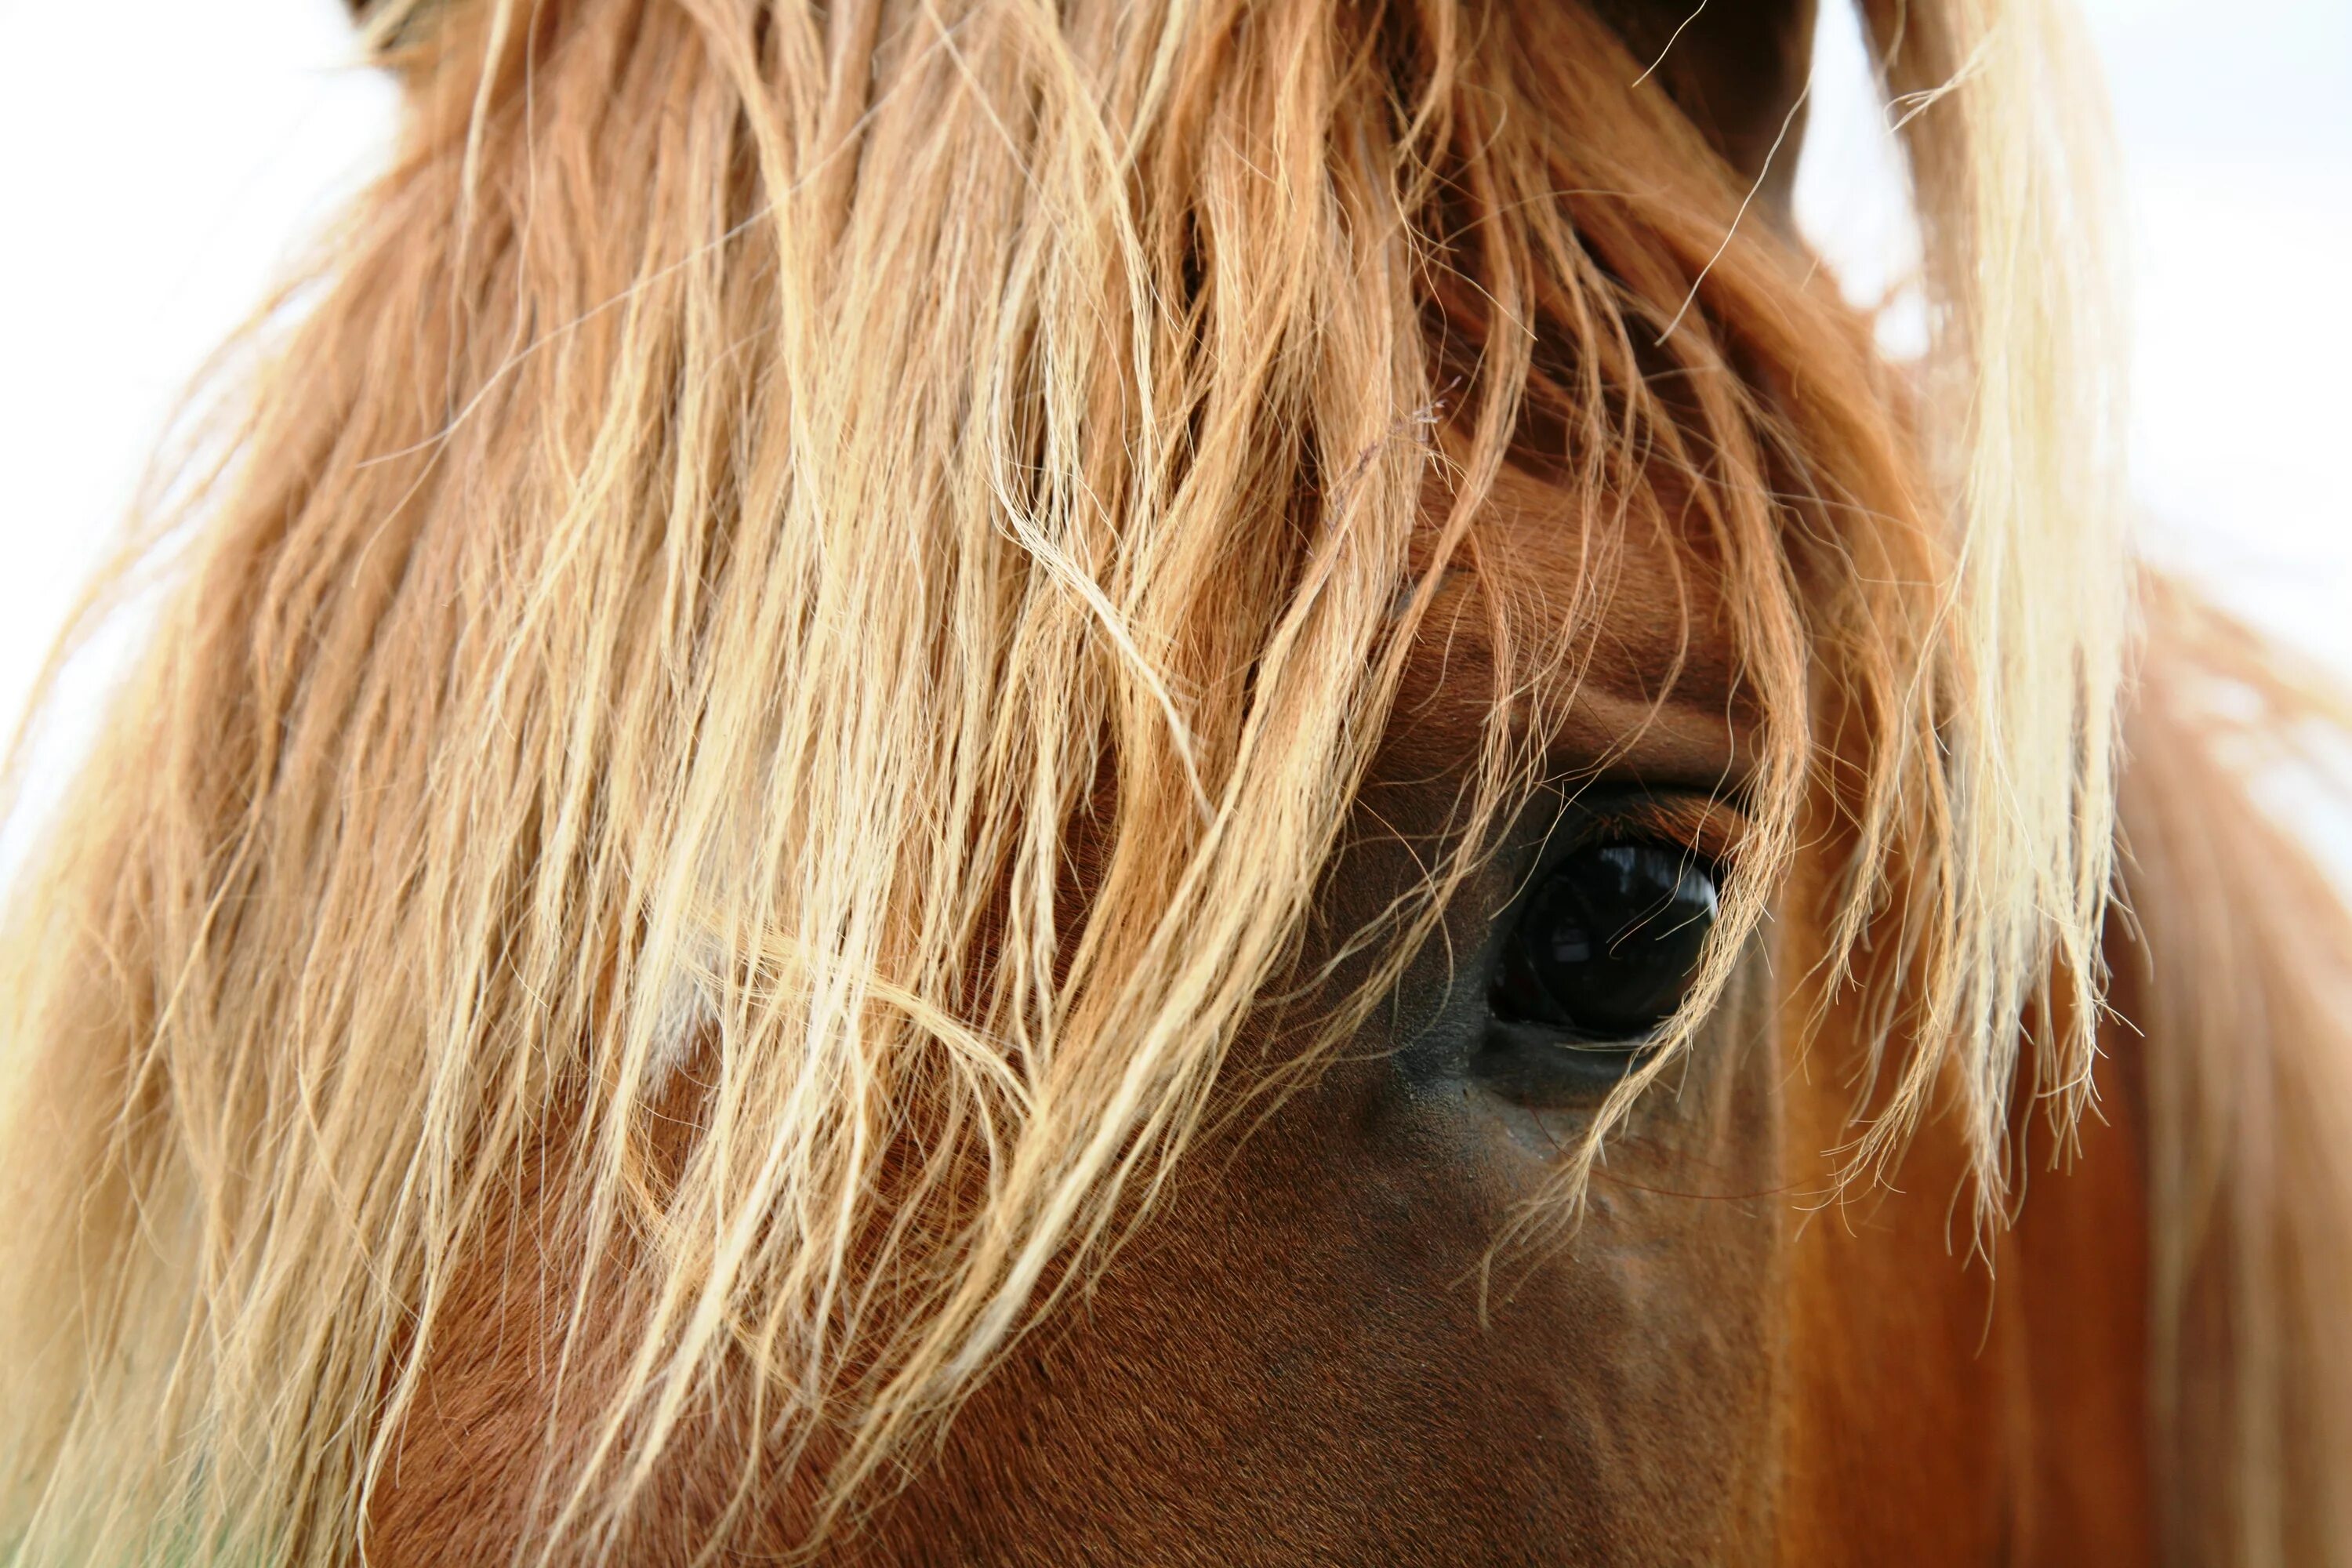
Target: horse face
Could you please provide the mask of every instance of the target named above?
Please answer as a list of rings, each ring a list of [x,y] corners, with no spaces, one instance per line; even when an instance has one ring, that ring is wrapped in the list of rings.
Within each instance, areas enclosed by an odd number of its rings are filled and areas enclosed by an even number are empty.
[[[1733,852],[1743,738],[1724,629],[1663,538],[1625,552],[1594,672],[1560,733],[1541,737],[1561,776],[1591,781],[1532,803],[1339,1064],[1224,1146],[1203,1151],[1109,1277],[987,1385],[950,1439],[950,1491],[985,1489],[993,1501],[981,1520],[931,1513],[925,1529],[979,1530],[954,1555],[992,1562],[1079,1522],[1091,1539],[1055,1561],[1486,1563],[1598,1555],[1622,1562],[1731,1561],[1769,1548],[1777,1355],[1786,1336],[1781,1058],[1774,1021],[1776,955],[1757,942],[1689,1058],[1644,1097],[1594,1183],[1589,1213],[1569,1246],[1494,1248],[1632,1058],[1625,1037],[1675,984],[1706,911],[1711,861]],[[1349,931],[1412,884],[1414,844],[1441,834],[1491,688],[1491,614],[1555,616],[1576,591],[1580,527],[1539,480],[1506,474],[1477,539],[1479,568],[1453,573],[1425,628],[1351,847],[1330,877],[1325,930]],[[1615,921],[1613,972],[1573,963],[1574,925]],[[1616,872],[1633,889],[1634,921],[1612,915]],[[1548,1028],[1547,1001],[1594,1018]]]
[[[1923,1128],[1894,1189],[1831,1205],[1832,1151],[1848,1138],[1862,1029],[1811,992],[1840,836],[1826,816],[1687,1055],[1642,1097],[1595,1173],[1580,1224],[1551,1244],[1506,1241],[1631,1060],[1622,1035],[1690,950],[1633,921],[1616,921],[1617,971],[1579,973],[1569,909],[1611,925],[1609,868],[1639,870],[1647,851],[1673,869],[1636,887],[1637,911],[1703,921],[1709,868],[1735,855],[1751,721],[1739,710],[1728,633],[1703,563],[1663,531],[1622,542],[1592,668],[1545,747],[1566,786],[1528,805],[1376,1016],[1321,1076],[1189,1157],[1159,1208],[1104,1278],[1021,1344],[950,1429],[940,1465],[878,1515],[879,1561],[1307,1564],[1985,1562],[2006,1548],[2030,1326],[1957,1258],[1951,1208],[1965,1161],[1952,1129]],[[1409,887],[1458,797],[1459,770],[1493,690],[1486,628],[1515,616],[1559,618],[1584,593],[1590,552],[1578,519],[1542,480],[1507,472],[1423,631],[1352,841],[1330,876],[1321,931],[1350,932]],[[2128,1419],[2075,1394],[2137,1376],[2130,1342],[2100,1364],[2050,1372],[2061,1405]],[[1602,1024],[1548,1031],[1527,1018],[1529,963],[1549,997]],[[2041,1199],[2045,1225],[2118,1205],[2079,1184]],[[2101,1166],[2128,1184],[2127,1152]]]

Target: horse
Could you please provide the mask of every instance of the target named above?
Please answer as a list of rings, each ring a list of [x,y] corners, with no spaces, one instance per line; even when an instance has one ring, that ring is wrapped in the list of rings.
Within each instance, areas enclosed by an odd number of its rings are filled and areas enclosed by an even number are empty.
[[[2352,923],[2273,787],[2347,716],[2326,685],[2133,556],[2120,488],[2114,268],[2096,86],[2063,9],[2034,0],[1860,0],[1860,16],[1910,170],[1932,343],[1894,359],[1790,217],[1815,15],[1797,0],[377,0],[359,22],[406,105],[394,159],[272,302],[57,657],[136,608],[144,642],[10,896],[0,1070],[0,1552],[11,1565],[677,1564],[2335,1563],[2352,1562],[2352,1044],[2344,1037]]]

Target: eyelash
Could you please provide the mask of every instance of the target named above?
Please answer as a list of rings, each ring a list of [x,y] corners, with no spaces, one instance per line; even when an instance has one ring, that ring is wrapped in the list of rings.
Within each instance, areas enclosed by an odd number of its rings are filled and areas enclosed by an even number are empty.
[[[1530,873],[1536,875],[1583,847],[1603,843],[1629,843],[1672,850],[1689,856],[1709,868],[1720,881],[1734,875],[1749,826],[1736,807],[1718,798],[1706,795],[1669,794],[1595,804],[1580,814],[1580,802],[1572,795],[1562,816],[1578,816],[1572,836],[1548,842]]]

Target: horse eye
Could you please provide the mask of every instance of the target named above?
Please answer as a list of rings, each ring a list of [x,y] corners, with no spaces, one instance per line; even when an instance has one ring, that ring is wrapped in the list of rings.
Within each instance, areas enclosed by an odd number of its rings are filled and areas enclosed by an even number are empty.
[[[1676,1009],[1696,974],[1702,945],[1717,914],[1718,890],[1716,869],[1686,849],[1649,843],[1605,842],[1579,847],[1550,870],[1534,891],[1500,952],[1489,1004],[1496,1019],[1555,1029],[1582,1041],[1638,1044]]]

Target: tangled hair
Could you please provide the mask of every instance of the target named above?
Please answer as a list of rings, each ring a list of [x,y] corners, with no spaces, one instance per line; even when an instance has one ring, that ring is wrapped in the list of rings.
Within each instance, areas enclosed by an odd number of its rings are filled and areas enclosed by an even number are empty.
[[[2011,1088],[2025,1049],[2062,1129],[2084,1105],[2111,868],[2113,735],[2126,633],[2103,265],[2075,205],[2101,188],[2062,21],[2020,0],[1871,0],[1869,18],[1912,154],[1938,342],[1918,395],[1791,243],[1606,29],[1570,1],[451,0],[379,7],[372,35],[411,87],[400,153],[266,329],[267,368],[230,398],[223,453],[131,552],[164,581],[159,624],[14,907],[5,988],[0,1540],[21,1563],[346,1563],[464,1264],[529,1179],[579,1226],[559,1370],[612,1363],[563,1414],[593,1437],[545,1487],[550,1540],[615,1528],[706,1403],[736,1390],[774,1463],[808,1477],[816,1528],[899,1465],[1021,1331],[1101,1261],[1210,1116],[1279,995],[1284,1063],[1313,1062],[1376,997],[1537,774],[1529,737],[1590,654],[1586,625],[1505,659],[1448,854],[1352,948],[1375,959],[1340,994],[1300,973],[1304,931],[1426,605],[1501,464],[1541,462],[1599,529],[1679,508],[1722,581],[1760,741],[1754,816],[1706,978],[1657,1061],[1619,1091],[1522,1228],[1557,1232],[1608,1129],[1683,1044],[1794,851],[1804,802],[1832,800],[1854,845],[1832,947],[1879,1019],[1849,1168],[1874,1173],[1948,1089],[1967,1128],[1988,1223],[2009,1193]],[[629,1314],[585,1311],[619,1279]]]

